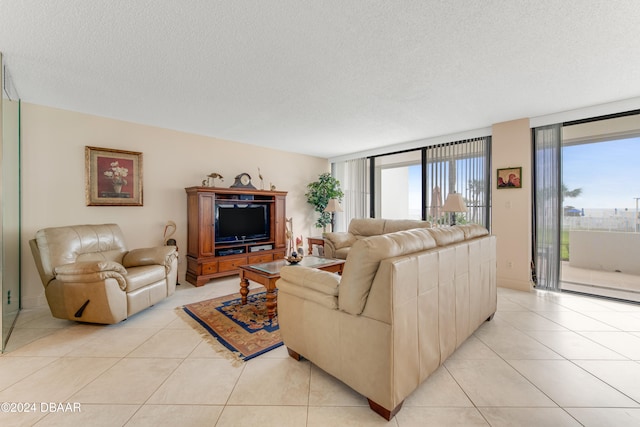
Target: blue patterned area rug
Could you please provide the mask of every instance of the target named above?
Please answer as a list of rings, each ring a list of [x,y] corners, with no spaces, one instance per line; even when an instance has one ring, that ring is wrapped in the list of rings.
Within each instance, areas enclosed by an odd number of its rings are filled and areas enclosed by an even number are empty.
[[[265,353],[282,345],[278,324],[277,315],[272,319],[268,319],[266,304],[266,291],[259,292],[255,291],[249,293],[246,306],[241,304],[241,297],[239,293],[186,305],[177,309],[181,313],[188,316],[180,316],[186,320],[210,342],[212,338],[216,340],[232,353],[233,357],[245,361]]]

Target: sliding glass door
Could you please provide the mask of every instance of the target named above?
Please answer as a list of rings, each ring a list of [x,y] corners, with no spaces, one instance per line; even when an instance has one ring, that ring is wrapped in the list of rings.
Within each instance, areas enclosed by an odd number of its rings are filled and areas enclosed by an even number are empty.
[[[640,264],[637,257],[640,252],[640,221],[638,207],[640,192],[638,181],[640,150],[640,127],[640,117],[634,116],[606,120],[599,124],[600,131],[594,131],[591,123],[564,127],[562,151],[562,185],[561,189],[562,211],[560,242],[561,289],[625,299],[640,301]]]
[[[571,291],[629,300],[640,301],[640,264],[636,259],[640,251],[640,187],[638,181],[640,150],[640,113],[635,111],[611,116],[534,128],[534,177],[535,185],[534,220],[535,244],[534,261],[536,265],[537,287],[541,289]]]

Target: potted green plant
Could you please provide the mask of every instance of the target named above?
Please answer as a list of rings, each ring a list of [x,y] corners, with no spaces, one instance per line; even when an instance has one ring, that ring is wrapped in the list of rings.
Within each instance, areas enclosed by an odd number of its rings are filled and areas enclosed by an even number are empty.
[[[319,179],[318,180],[307,185],[307,191],[305,194],[308,203],[314,206],[314,211],[319,213],[320,215],[315,224],[316,228],[322,228],[324,233],[326,230],[326,226],[331,223],[331,214],[325,211],[330,199],[338,199],[340,202],[344,195],[340,188],[340,182],[329,173],[324,173],[319,175]]]

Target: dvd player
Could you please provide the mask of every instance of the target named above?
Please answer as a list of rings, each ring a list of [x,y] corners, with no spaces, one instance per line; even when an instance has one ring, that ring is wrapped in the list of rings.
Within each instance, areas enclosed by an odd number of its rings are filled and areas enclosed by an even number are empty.
[[[218,256],[224,256],[236,254],[240,254],[244,253],[244,249],[242,248],[233,248],[229,249],[222,249],[218,251]]]

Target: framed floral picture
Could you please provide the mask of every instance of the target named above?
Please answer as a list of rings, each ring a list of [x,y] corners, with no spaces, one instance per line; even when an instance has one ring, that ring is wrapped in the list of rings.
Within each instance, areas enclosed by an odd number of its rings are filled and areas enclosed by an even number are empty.
[[[510,168],[497,169],[497,189],[514,188],[521,188],[522,186],[521,178],[522,172],[522,167],[512,167]]]
[[[142,160],[142,153],[137,152],[85,146],[86,206],[143,206]]]

